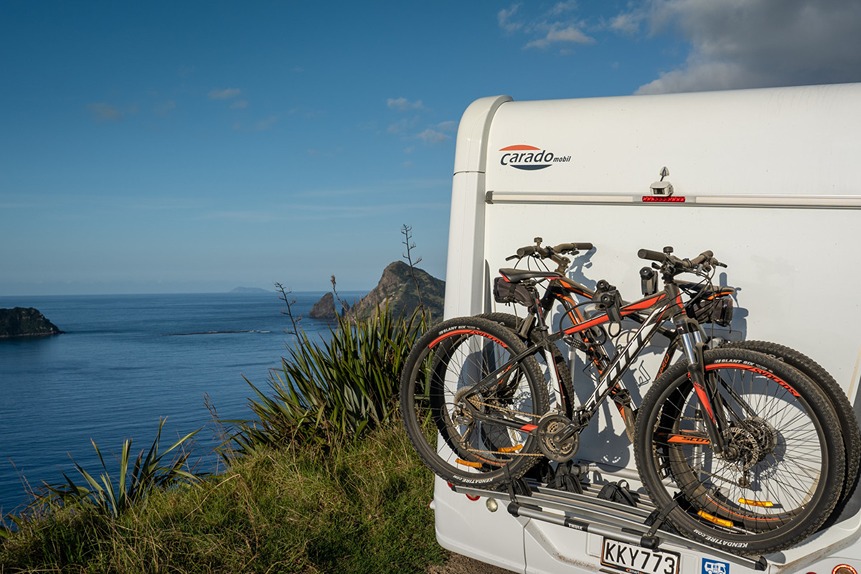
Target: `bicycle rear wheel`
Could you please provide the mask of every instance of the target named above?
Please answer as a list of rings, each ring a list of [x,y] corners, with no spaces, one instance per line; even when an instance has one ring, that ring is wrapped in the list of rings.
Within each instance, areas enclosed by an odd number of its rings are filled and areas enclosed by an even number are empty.
[[[527,349],[514,334],[494,322],[470,317],[453,319],[436,325],[416,343],[408,358],[401,376],[400,403],[403,420],[409,437],[424,463],[442,478],[456,484],[491,487],[520,477],[542,457],[534,433],[538,420],[548,409],[548,396],[542,375],[534,358],[527,356],[517,361],[512,360]]]
[[[703,409],[687,373],[687,361],[678,362],[655,382],[638,413],[635,454],[641,478],[658,508],[674,505],[667,518],[686,536],[723,549],[744,554],[765,553],[789,547],[813,533],[827,519],[841,494],[845,456],[836,415],[825,395],[809,379],[790,366],[760,353],[734,348],[721,348],[704,353],[705,376],[716,384],[729,424],[723,453],[713,452],[705,429]]]

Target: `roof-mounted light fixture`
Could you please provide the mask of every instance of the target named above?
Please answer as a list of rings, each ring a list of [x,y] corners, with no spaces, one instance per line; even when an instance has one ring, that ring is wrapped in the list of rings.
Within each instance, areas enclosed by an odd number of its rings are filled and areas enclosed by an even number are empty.
[[[660,172],[661,179],[657,182],[653,182],[650,187],[652,195],[657,196],[669,197],[673,195],[673,185],[668,181],[664,181],[664,178],[669,175],[669,171],[667,167],[663,167]]]

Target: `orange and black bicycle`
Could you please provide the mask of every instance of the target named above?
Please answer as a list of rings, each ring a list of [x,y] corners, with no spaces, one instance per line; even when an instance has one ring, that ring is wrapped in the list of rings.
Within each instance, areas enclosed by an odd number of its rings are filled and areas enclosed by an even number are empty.
[[[616,289],[602,281],[593,291],[555,271],[504,269],[495,284],[496,300],[522,304],[528,313],[523,320],[491,316],[454,318],[436,325],[417,342],[405,366],[401,382],[401,407],[406,429],[422,460],[438,475],[455,484],[491,488],[516,480],[543,458],[559,462],[570,460],[578,450],[581,431],[589,425],[604,402],[611,399],[618,407],[633,439],[638,471],[656,506],[671,509],[667,517],[683,534],[715,546],[745,554],[771,551],[793,545],[819,528],[830,515],[842,493],[846,472],[846,451],[835,406],[818,383],[777,356],[732,345],[708,349],[698,317],[720,315],[721,292],[707,293],[675,278],[685,272],[708,278],[718,263],[710,251],[690,260],[674,257],[671,251],[640,250],[639,257],[655,262],[664,287],[632,303],[624,303]],[[662,372],[636,409],[622,376],[658,332],[669,340]],[[556,344],[563,342],[584,355],[596,374],[597,384],[587,400],[575,405],[572,380]],[[592,248],[588,243],[568,243],[545,249],[538,244],[517,252],[520,257],[539,255],[563,265],[565,255]],[[620,350],[607,351],[607,327],[628,318],[638,324]],[[562,302],[568,322],[553,331],[545,320],[554,302]],[[671,365],[675,348],[683,351],[683,359]],[[542,296],[537,285],[547,283]]]

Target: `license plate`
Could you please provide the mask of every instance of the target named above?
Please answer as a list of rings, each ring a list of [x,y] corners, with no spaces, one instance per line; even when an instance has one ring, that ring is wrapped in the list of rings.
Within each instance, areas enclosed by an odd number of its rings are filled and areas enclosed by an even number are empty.
[[[603,542],[601,561],[602,565],[607,566],[632,574],[679,574],[680,554],[673,552],[647,549],[642,547],[627,543],[605,538]]]

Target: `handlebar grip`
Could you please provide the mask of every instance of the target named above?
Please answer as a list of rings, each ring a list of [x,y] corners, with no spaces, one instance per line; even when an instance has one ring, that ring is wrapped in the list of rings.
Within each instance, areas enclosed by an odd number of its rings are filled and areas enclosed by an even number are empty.
[[[642,259],[660,262],[666,261],[668,257],[665,253],[661,252],[654,251],[646,249],[640,249],[637,253],[638,257]]]
[[[708,250],[703,252],[698,256],[691,260],[691,265],[694,266],[710,261],[713,257],[714,253],[710,250]]]
[[[593,249],[594,245],[589,242],[573,242],[569,243],[563,243],[556,246],[552,249],[556,252],[575,251],[573,250],[584,251],[588,251]]]
[[[536,246],[527,246],[525,247],[521,247],[516,250],[516,256],[520,258],[530,256],[536,253]]]

